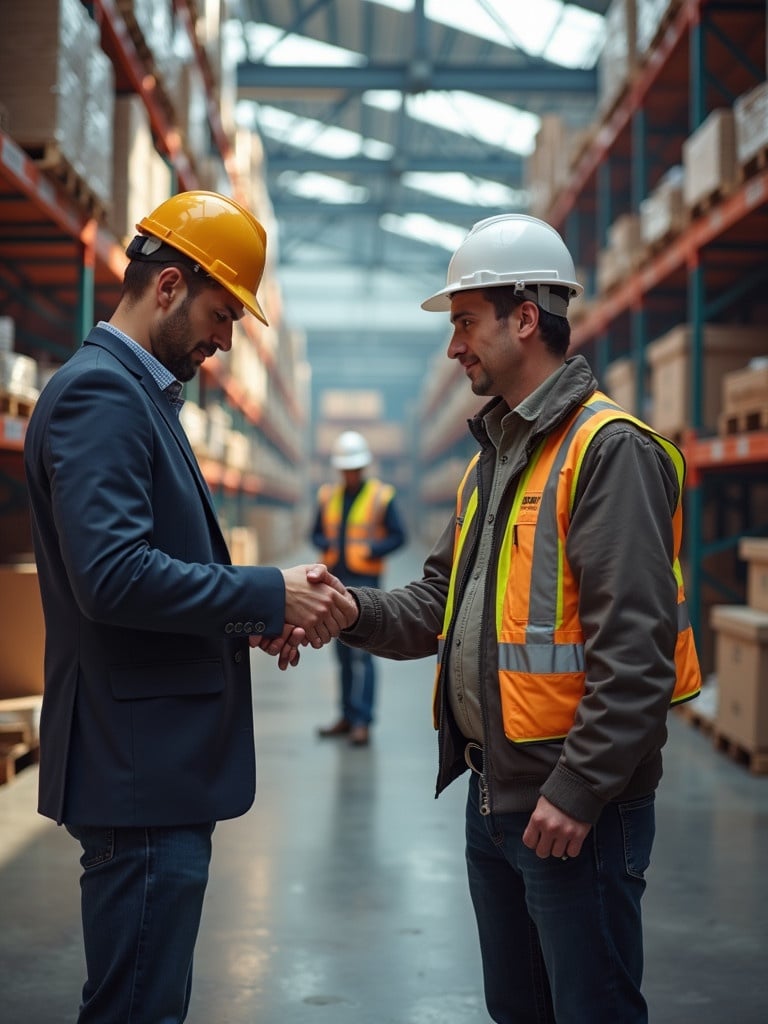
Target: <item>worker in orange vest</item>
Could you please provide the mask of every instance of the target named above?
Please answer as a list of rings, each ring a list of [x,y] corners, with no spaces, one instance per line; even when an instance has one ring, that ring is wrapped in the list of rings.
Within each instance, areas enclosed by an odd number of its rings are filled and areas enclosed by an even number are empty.
[[[364,471],[373,459],[366,439],[357,431],[345,431],[337,439],[332,449],[331,464],[342,474],[340,483],[325,483],[318,492],[317,509],[311,540],[321,552],[321,559],[345,585],[379,587],[386,557],[406,543],[406,533],[396,505],[394,487],[374,478],[366,478]],[[347,737],[352,746],[366,746],[369,741],[375,701],[375,669],[372,654],[338,642],[334,645],[340,666],[340,716],[333,724],[317,729],[322,738]]]

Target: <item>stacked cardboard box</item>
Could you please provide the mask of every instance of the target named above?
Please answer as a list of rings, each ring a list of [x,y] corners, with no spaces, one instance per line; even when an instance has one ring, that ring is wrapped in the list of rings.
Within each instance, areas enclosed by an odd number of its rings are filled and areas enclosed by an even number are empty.
[[[683,144],[684,185],[683,189],[686,208],[693,211],[715,197],[727,195],[733,188],[737,179],[737,164],[734,119],[732,109],[720,108],[713,111]]]
[[[608,114],[621,97],[632,78],[637,65],[635,0],[612,0],[605,14],[605,43],[598,61],[598,107],[601,113]]]
[[[643,244],[651,249],[655,249],[662,243],[680,233],[686,225],[687,218],[683,195],[683,167],[673,167],[662,179],[653,191],[640,205],[640,231]]]
[[[768,612],[747,606],[718,605],[712,609],[711,622],[716,632],[716,665],[718,696],[715,724],[718,735],[752,754],[768,752]]]
[[[0,95],[7,111],[8,131],[21,146],[57,169],[65,167],[88,183],[91,170],[87,161],[93,150],[84,146],[86,122],[101,122],[101,155],[99,161],[104,185],[103,158],[109,152],[111,130],[104,133],[104,125],[108,119],[112,91],[99,93],[89,86],[89,70],[103,81],[109,74],[103,53],[99,58],[98,29],[79,0],[26,0],[19,4],[4,3],[0,36]],[[99,197],[109,200],[106,192]]]
[[[36,568],[34,563],[0,565],[0,609],[3,627],[0,631],[0,699],[14,698],[43,693],[44,622]]]
[[[719,418],[719,432],[724,435],[768,428],[768,333],[766,337],[765,356],[752,359],[745,368],[733,371],[724,375],[722,385],[722,411]]]
[[[759,156],[765,156],[765,152],[768,147],[768,82],[763,82],[754,89],[738,98],[734,105],[735,136],[736,152],[739,166],[743,169]]]
[[[625,357],[613,361],[605,369],[605,393],[625,410],[634,415],[638,415],[637,402],[637,366],[635,360],[630,357]]]
[[[142,98],[136,95],[117,96],[114,107],[113,178],[113,196],[110,220],[112,229],[119,240],[126,241],[135,235],[136,224],[153,209],[172,194],[172,175],[170,167],[155,148],[148,114]]]
[[[691,408],[692,390],[691,344],[692,334],[690,325],[685,324],[674,328],[648,346],[646,352],[650,368],[651,423],[657,430],[674,435],[683,431],[692,424]],[[703,334],[703,365],[702,426],[707,432],[716,433],[721,406],[722,383],[725,374],[744,367],[755,356],[764,354],[766,350],[766,329],[762,327],[722,324],[705,324]]]

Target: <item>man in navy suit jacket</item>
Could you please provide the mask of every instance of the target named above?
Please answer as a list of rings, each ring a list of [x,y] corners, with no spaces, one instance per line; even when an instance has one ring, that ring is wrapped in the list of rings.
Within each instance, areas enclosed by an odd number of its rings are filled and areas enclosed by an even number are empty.
[[[204,359],[231,348],[233,323],[247,310],[266,322],[255,295],[264,267],[266,234],[256,218],[231,200],[213,193],[193,192],[173,196],[138,225],[140,233],[131,244],[121,299],[109,323],[101,322],[42,392],[29,424],[24,451],[37,563],[46,623],[45,688],[41,720],[40,812],[63,824],[82,845],[82,912],[87,968],[79,1023],[167,1024],[185,1019],[190,995],[192,959],[202,908],[215,822],[243,814],[254,801],[255,777],[249,654],[257,639],[290,634],[292,625],[302,627],[304,642],[316,647],[327,642],[357,615],[354,601],[326,569],[319,584],[308,582],[306,565],[287,569],[232,566],[208,489],[178,418],[181,384],[192,378]]]

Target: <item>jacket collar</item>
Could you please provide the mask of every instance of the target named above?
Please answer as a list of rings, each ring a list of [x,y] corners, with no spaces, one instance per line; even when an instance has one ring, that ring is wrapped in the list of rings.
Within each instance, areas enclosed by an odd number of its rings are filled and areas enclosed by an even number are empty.
[[[532,431],[531,440],[534,444],[542,435],[550,433],[576,406],[590,397],[597,387],[597,382],[585,358],[578,353],[565,361],[566,368],[547,399]],[[481,446],[487,449],[491,444],[485,425],[485,417],[493,410],[503,406],[504,413],[511,411],[502,397],[495,397],[482,407],[468,423],[470,431]]]

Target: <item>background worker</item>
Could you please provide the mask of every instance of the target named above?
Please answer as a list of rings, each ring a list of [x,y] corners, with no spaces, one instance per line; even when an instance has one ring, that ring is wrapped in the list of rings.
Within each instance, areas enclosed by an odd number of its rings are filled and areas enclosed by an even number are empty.
[[[479,934],[487,1008],[496,1024],[646,1024],[648,1011],[641,990],[643,959],[641,903],[654,837],[654,794],[661,778],[668,706],[697,695],[701,680],[679,567],[684,461],[676,447],[602,395],[584,357],[565,358],[569,344],[568,301],[580,292],[569,250],[551,226],[524,215],[505,215],[478,222],[450,260],[446,286],[422,304],[429,311],[450,311],[453,332],[446,353],[461,364],[475,394],[491,398],[469,424],[479,448],[458,487],[456,508],[425,564],[423,578],[393,591],[353,590],[360,616],[343,640],[398,660],[438,653],[434,708],[439,750],[438,793],[470,768],[465,830],[468,878]]]
[[[335,440],[330,462],[340,475],[340,482],[323,484],[318,493],[316,516],[311,536],[312,543],[320,550],[322,560],[345,585],[379,587],[385,557],[406,544],[406,533],[396,505],[395,488],[374,478],[365,479],[365,469],[373,459],[366,439],[357,431],[346,431]],[[318,734],[323,738],[345,736],[353,746],[368,745],[375,704],[375,666],[371,653],[336,641],[334,645],[340,667],[339,698],[340,716],[332,725],[318,729]]]
[[[64,826],[82,844],[82,917],[87,973],[78,1020],[83,1024],[182,1022],[187,1015],[193,959],[216,821],[244,814],[254,799],[255,781],[249,638],[279,636],[298,626],[298,642],[327,643],[355,613],[354,604],[325,569],[319,586],[308,582],[306,565],[286,570],[232,565],[209,492],[179,419],[182,384],[193,377],[204,360],[231,348],[233,324],[248,311],[267,323],[255,294],[264,270],[266,235],[259,221],[229,198],[206,192],[186,192],[170,198],[142,220],[130,246],[121,299],[109,322],[100,322],[42,392],[27,428],[25,451],[35,550],[46,625],[45,684],[40,731],[39,811]]]

